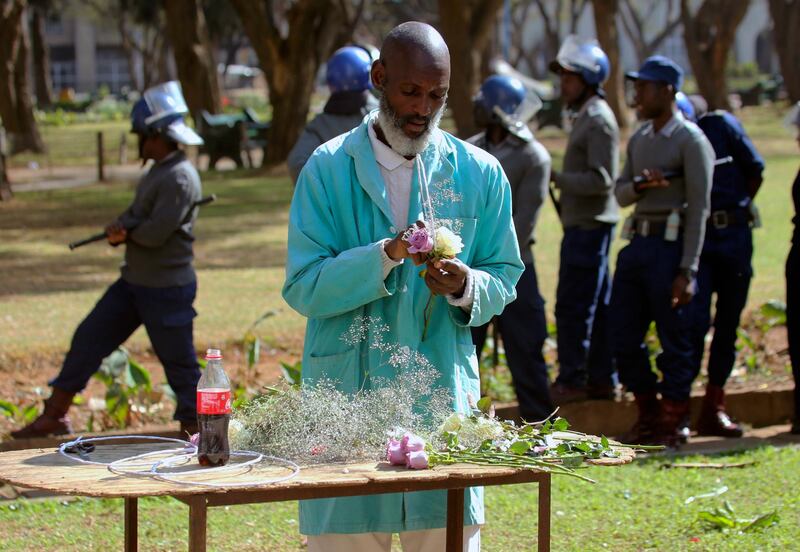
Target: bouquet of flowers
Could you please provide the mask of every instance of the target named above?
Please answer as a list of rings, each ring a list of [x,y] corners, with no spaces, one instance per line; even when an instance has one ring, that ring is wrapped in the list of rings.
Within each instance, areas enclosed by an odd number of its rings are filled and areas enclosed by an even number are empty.
[[[525,423],[520,425],[494,417],[489,400],[485,398],[478,403],[482,410],[474,410],[471,415],[451,414],[427,440],[410,432],[397,433],[388,440],[386,447],[386,460],[394,465],[403,465],[411,469],[426,469],[441,465],[460,463],[533,469],[572,476],[591,482],[595,481],[575,471],[585,464],[623,464],[633,460],[635,450],[657,450],[664,447],[646,447],[613,443],[605,437],[596,437],[569,430],[569,422],[559,417],[536,423]]]
[[[408,252],[414,254],[426,254],[428,260],[447,259],[454,259],[463,249],[464,245],[460,236],[447,227],[429,228],[423,224],[418,223],[407,230],[403,238],[409,245]],[[422,340],[425,339],[432,309],[434,296],[432,293],[425,306],[423,317],[424,322]],[[425,277],[427,269],[423,269],[420,273],[420,277]]]

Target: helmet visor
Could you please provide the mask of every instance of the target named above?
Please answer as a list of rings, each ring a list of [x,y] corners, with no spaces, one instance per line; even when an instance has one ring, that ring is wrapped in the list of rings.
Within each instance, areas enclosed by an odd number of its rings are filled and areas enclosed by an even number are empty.
[[[600,71],[600,68],[595,57],[592,53],[592,47],[598,46],[597,41],[589,39],[584,39],[576,35],[569,35],[565,40],[558,52],[556,59],[556,63],[561,67],[569,71],[577,72],[584,69],[594,72]]]
[[[177,81],[170,81],[148,89],[145,91],[143,96],[152,114],[152,115],[145,120],[148,125],[160,120],[171,115],[182,114],[188,113],[188,108],[182,93],[180,85]]]

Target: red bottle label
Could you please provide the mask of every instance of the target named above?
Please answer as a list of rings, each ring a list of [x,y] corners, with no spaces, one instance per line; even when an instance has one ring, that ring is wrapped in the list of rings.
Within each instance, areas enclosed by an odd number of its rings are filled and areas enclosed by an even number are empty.
[[[231,403],[230,390],[214,389],[197,390],[197,414],[226,414],[231,412]]]

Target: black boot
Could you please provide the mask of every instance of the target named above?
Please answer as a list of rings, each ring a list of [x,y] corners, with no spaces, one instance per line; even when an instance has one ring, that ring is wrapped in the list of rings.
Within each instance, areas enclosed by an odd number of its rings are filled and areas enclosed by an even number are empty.
[[[707,386],[700,417],[697,426],[698,434],[712,436],[731,437],[735,438],[742,437],[743,433],[743,428],[726,413],[724,405],[724,388],[709,383]]]

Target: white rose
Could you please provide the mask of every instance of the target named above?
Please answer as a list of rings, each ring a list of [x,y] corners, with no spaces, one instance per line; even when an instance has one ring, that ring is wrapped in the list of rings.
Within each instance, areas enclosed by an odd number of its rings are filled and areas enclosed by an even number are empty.
[[[435,236],[435,242],[433,252],[433,256],[440,258],[453,258],[463,250],[463,243],[460,237],[448,228],[443,226],[436,229]]]
[[[463,419],[461,415],[457,413],[453,413],[445,420],[440,428],[440,433],[454,432],[458,432],[462,426],[462,421]]]

